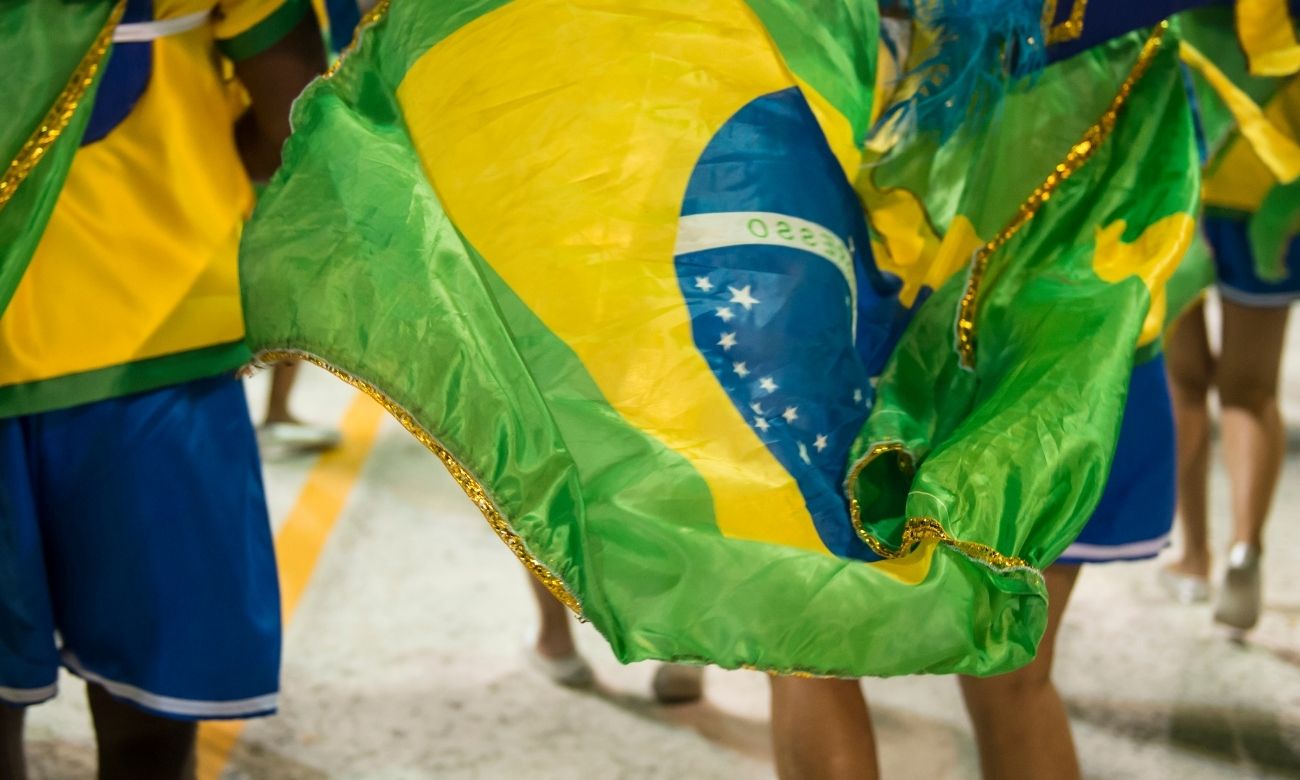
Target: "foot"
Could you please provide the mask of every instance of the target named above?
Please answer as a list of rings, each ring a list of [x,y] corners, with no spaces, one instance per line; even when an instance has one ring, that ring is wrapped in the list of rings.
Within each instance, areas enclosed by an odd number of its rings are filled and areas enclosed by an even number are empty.
[[[703,694],[704,667],[665,663],[658,667],[652,681],[652,690],[657,701],[663,704],[678,704],[694,702],[700,700]]]
[[[1178,603],[1188,605],[1202,603],[1209,601],[1210,589],[1207,575],[1189,573],[1182,569],[1178,564],[1160,569],[1158,573],[1158,581],[1169,596]]]
[[[544,654],[537,646],[530,644],[525,649],[525,655],[529,665],[540,672],[554,683],[568,688],[589,688],[595,683],[594,673],[587,661],[575,650],[563,655],[555,656]]]
[[[258,442],[263,451],[275,451],[301,453],[323,452],[337,448],[341,442],[341,436],[338,430],[326,427],[313,425],[294,420],[268,421],[258,428]]]
[[[1261,601],[1260,547],[1238,542],[1230,550],[1227,568],[1214,613],[1215,621],[1226,626],[1243,631],[1253,628],[1258,621]]]
[[[1207,579],[1210,573],[1212,560],[1208,549],[1197,552],[1188,549],[1184,549],[1180,558],[1170,564],[1165,568],[1176,574],[1202,578]]]

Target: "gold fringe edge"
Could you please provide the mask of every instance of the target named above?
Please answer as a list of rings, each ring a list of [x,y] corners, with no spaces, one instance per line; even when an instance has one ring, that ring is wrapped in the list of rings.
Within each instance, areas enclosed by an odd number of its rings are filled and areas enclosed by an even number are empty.
[[[1070,13],[1066,20],[1057,25],[1053,24],[1056,14],[1058,4],[1057,0],[1045,0],[1042,20],[1047,44],[1052,45],[1075,40],[1082,36],[1084,25],[1084,17],[1086,12],[1087,0],[1073,0]]]
[[[453,478],[483,515],[492,529],[521,562],[559,601],[585,621],[580,605],[563,581],[532,555],[492,501],[480,482],[425,430],[407,411],[370,383],[336,367],[316,355],[301,350],[271,350],[254,355],[253,366],[262,367],[288,360],[304,360],[323,369],[372,398],[422,444],[441,460]],[[860,679],[860,675],[847,675],[814,671],[793,667],[779,667],[742,663],[737,668],[774,675],[810,679]],[[854,526],[873,547],[888,551],[880,554],[886,558],[901,557],[909,547],[906,534],[904,548],[891,552],[877,540],[873,543],[861,528],[858,503],[854,499],[852,505]],[[977,557],[973,550],[990,548],[953,539],[944,532],[942,540],[971,557],[989,563],[985,559]],[[670,661],[676,663],[713,664],[709,659],[681,657]],[[854,483],[866,463],[864,458],[848,478]],[[1020,559],[1001,556],[1007,560],[1019,562],[1018,566],[1038,572]],[[874,447],[873,452],[881,448],[903,450],[901,443]],[[927,535],[916,539],[912,544],[931,537]],[[929,520],[941,532],[937,521]]]
[[[1098,121],[1086,130],[1081,140],[1070,149],[1066,157],[1029,196],[1006,227],[976,252],[971,265],[966,288],[961,300],[956,325],[956,339],[960,365],[967,370],[973,369],[975,361],[975,321],[977,314],[977,298],[991,255],[1003,246],[1027,224],[1061,184],[1081,168],[1113,132],[1120,112],[1127,102],[1135,85],[1147,72],[1168,28],[1168,21],[1161,23],[1145,42],[1135,65]]]
[[[989,546],[952,537],[934,517],[912,517],[906,521],[900,547],[893,550],[865,529],[861,517],[861,507],[853,489],[866,466],[880,456],[897,452],[900,456],[900,469],[909,474],[914,471],[914,460],[902,443],[889,442],[874,445],[866,455],[856,463],[846,479],[846,489],[849,496],[851,522],[856,533],[876,554],[885,559],[896,559],[906,555],[922,542],[932,540],[947,545],[974,560],[999,570],[1018,569],[1038,570],[1024,559],[1003,554]]]
[[[557,599],[582,619],[581,605],[564,582],[532,554],[499,510],[479,480],[467,469],[402,407],[370,383],[336,367],[316,355],[296,350],[273,350],[254,355],[255,364],[267,365],[290,360],[304,360],[325,370],[372,398],[424,446],[440,459],[452,477],[482,514],[492,529],[532,575],[536,577]]]
[[[113,33],[125,10],[125,0],[120,0],[114,7],[100,32],[73,72],[62,90],[33,133],[25,142],[0,178],[0,211],[10,202],[25,179],[29,176],[67,127],[99,70],[112,43]],[[21,75],[11,74],[11,78],[21,78]]]
[[[323,77],[327,79],[333,77],[340,67],[344,59],[355,50],[364,30],[381,20],[388,12],[391,0],[379,0],[376,4],[362,16],[355,30],[351,41],[339,54],[334,63],[330,65]]]

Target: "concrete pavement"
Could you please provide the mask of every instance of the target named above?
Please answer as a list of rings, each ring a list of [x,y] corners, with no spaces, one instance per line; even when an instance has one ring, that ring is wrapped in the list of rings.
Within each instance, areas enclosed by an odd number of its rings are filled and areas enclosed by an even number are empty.
[[[709,671],[704,704],[660,708],[648,696],[652,664],[620,667],[592,629],[580,626],[578,638],[602,682],[594,693],[577,693],[550,685],[524,663],[521,651],[536,619],[525,575],[439,464],[386,416],[313,568],[287,633],[281,714],[245,726],[228,755],[205,769],[225,778],[637,778],[771,778],[766,681],[759,673]],[[1271,525],[1265,567],[1266,616],[1246,644],[1233,643],[1211,625],[1208,608],[1179,606],[1167,601],[1155,580],[1159,562],[1085,567],[1060,635],[1056,677],[1070,709],[1086,775],[1097,778],[1146,778],[1300,777],[1300,436],[1300,323],[1293,317],[1284,393],[1293,439]],[[953,679],[908,678],[865,682],[874,711],[886,778],[963,778],[976,776],[977,757]],[[34,778],[90,778],[94,747],[80,685],[65,675],[62,696],[30,712],[29,747]],[[339,420],[354,400],[354,391],[322,372],[305,369],[295,400],[301,414],[315,420]],[[316,460],[301,458],[266,465],[269,496],[276,525],[292,514]],[[1214,535],[1222,543],[1228,526],[1226,482],[1220,463],[1213,480]],[[255,403],[265,391],[265,376],[249,387]]]

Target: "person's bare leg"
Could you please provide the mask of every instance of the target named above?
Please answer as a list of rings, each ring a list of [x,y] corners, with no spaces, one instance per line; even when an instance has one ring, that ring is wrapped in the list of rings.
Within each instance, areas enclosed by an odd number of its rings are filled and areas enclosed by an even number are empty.
[[[1263,527],[1270,509],[1285,454],[1285,437],[1277,400],[1277,387],[1289,308],[1253,308],[1223,300],[1223,346],[1216,380],[1221,404],[1221,421],[1224,456],[1231,487],[1234,524],[1233,541],[1261,547]]]
[[[564,658],[574,654],[575,646],[568,619],[568,610],[535,577],[529,576],[529,582],[537,603],[539,616],[539,628],[535,646],[537,653],[547,658]]]
[[[0,703],[0,777],[9,780],[25,780],[27,776],[23,746],[23,734],[25,714],[25,707],[13,707]]]
[[[781,780],[869,780],[879,777],[878,761],[870,715],[859,680],[815,679],[772,676],[771,681],[771,721],[776,769]]]
[[[282,452],[320,452],[333,449],[341,445],[341,435],[337,429],[305,423],[292,414],[289,407],[290,395],[300,367],[299,361],[287,361],[275,365],[272,369],[266,416],[263,424],[259,429],[259,439],[265,456],[275,457]]]
[[[1198,302],[1176,321],[1166,342],[1166,360],[1177,433],[1177,498],[1183,544],[1181,558],[1168,568],[1176,574],[1205,579],[1210,572],[1211,556],[1208,540],[1207,489],[1210,448],[1210,419],[1208,396],[1215,375],[1215,360],[1209,345],[1203,302]]]
[[[527,656],[532,666],[556,684],[573,688],[587,688],[595,682],[593,669],[577,650],[569,623],[567,608],[556,599],[552,593],[535,578],[529,574],[528,578],[538,607],[539,623],[537,637],[528,649]]]
[[[169,719],[147,713],[131,705],[115,699],[97,684],[87,684],[87,690],[97,743],[100,780],[193,780],[196,775],[196,756],[195,751],[197,723]]]
[[[273,366],[265,423],[298,422],[289,411],[289,397],[299,369],[299,363],[295,361],[279,363]]]
[[[1079,571],[1079,566],[1055,565],[1044,572],[1049,596],[1048,624],[1036,658],[1029,665],[1007,674],[987,678],[961,677],[961,688],[973,725],[979,750],[983,779],[988,780],[1036,780],[1043,778],[1071,780],[1081,775],[1066,710],[1051,677],[1055,641],[1060,622]]]
[[[1285,439],[1276,394],[1288,308],[1249,308],[1226,300],[1223,304],[1224,316],[1223,347],[1217,382],[1220,396],[1223,446],[1231,490],[1234,522],[1233,541],[1214,613],[1215,621],[1239,631],[1250,630],[1258,621],[1261,603],[1261,556],[1264,525],[1270,510],[1285,453]]]

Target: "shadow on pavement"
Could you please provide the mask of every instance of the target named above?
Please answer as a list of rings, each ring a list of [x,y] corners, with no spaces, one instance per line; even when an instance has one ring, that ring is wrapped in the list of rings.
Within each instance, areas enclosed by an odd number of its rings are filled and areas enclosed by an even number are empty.
[[[1218,760],[1240,769],[1279,771],[1292,776],[1300,773],[1300,713],[1287,713],[1244,706],[1224,707],[1075,698],[1067,702],[1071,717],[1138,742],[1162,742],[1174,747]]]
[[[772,759],[769,723],[766,718],[752,718],[722,709],[710,702],[707,696],[699,702],[668,705],[661,704],[650,698],[610,689],[600,683],[588,693],[623,711],[640,718],[694,731],[704,739],[727,750],[769,763]]]

